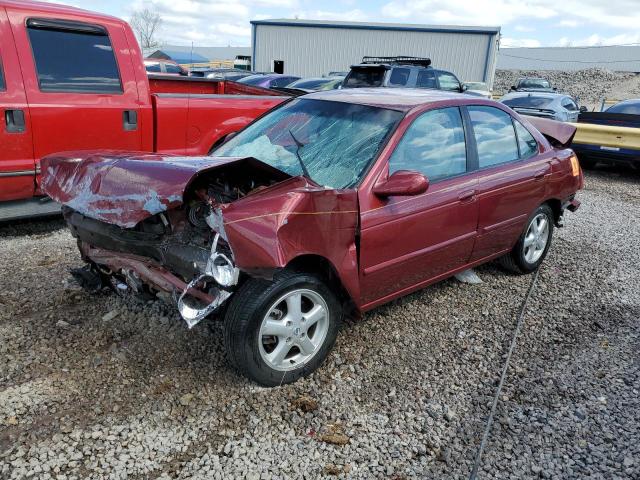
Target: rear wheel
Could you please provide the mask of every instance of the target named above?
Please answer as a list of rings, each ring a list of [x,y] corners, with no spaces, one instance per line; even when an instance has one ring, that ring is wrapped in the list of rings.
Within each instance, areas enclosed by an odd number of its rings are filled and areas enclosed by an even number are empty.
[[[276,276],[273,281],[250,279],[234,294],[225,316],[224,331],[225,345],[230,363],[244,375],[265,386],[274,386],[292,382],[311,373],[320,366],[334,345],[342,316],[342,310],[336,297],[323,281],[314,275],[285,271]]]
[[[543,204],[536,209],[529,218],[523,232],[511,252],[499,259],[502,266],[506,269],[514,273],[521,274],[531,273],[537,269],[543,261],[551,244],[554,224],[554,214],[551,208],[547,204]]]

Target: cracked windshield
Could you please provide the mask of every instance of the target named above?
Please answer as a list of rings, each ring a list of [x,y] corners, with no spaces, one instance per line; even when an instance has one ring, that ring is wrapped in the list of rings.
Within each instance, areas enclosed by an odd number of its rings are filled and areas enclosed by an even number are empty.
[[[212,155],[226,157],[253,157],[293,176],[304,175],[320,185],[338,189],[351,187],[358,183],[363,174],[382,146],[393,128],[402,117],[402,112],[368,106],[320,100],[300,99],[292,102],[260,119],[215,151]]]

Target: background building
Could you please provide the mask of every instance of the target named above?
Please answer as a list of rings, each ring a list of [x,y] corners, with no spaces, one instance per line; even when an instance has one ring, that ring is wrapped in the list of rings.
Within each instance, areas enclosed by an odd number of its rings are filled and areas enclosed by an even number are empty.
[[[640,46],[634,45],[632,46],[606,46],[572,47],[520,48],[507,48],[501,49],[498,55],[497,68],[501,70],[550,70],[573,71],[591,68],[604,68],[612,71],[629,72],[640,72]]]
[[[493,83],[500,27],[439,26],[325,21],[295,20],[252,20],[252,69],[256,71],[274,71],[274,62],[283,62],[284,73],[306,77],[326,74],[330,71],[348,71],[350,66],[360,62],[363,56],[395,56],[399,55],[429,57],[434,67],[452,71],[463,81],[483,81]]]

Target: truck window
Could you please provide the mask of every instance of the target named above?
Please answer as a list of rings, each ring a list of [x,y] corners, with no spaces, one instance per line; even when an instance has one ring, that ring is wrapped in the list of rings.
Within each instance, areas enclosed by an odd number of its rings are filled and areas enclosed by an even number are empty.
[[[354,67],[345,79],[344,87],[347,88],[376,87],[381,87],[384,80],[384,75],[386,70],[382,67]]]
[[[389,85],[404,86],[407,84],[410,74],[410,68],[393,68],[389,81]]]
[[[41,92],[66,92],[115,94],[123,92],[117,64],[111,43],[106,30],[99,26],[59,20],[50,20],[28,19],[27,29],[33,53]]]
[[[416,83],[416,87],[421,88],[433,88],[433,89],[437,88],[437,84],[435,78],[435,74],[433,70],[422,70],[419,71]]]
[[[453,91],[460,91],[460,83],[456,77],[452,74],[448,72],[442,71],[438,71],[438,78],[440,85],[441,90]]]

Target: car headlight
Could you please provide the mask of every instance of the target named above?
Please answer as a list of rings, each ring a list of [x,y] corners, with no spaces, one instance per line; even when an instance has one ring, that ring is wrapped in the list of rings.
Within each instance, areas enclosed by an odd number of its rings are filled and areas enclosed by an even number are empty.
[[[224,287],[229,287],[237,284],[239,271],[230,259],[223,254],[219,253],[215,253],[209,260],[206,269],[206,274],[211,276],[220,285]]]

